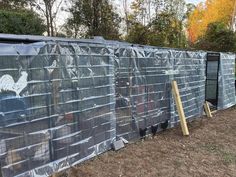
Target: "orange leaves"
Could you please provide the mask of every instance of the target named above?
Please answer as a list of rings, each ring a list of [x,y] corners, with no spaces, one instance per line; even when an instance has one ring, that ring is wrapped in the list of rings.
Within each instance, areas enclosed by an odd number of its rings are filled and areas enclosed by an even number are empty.
[[[206,0],[206,2],[204,3],[200,3],[193,11],[190,15],[188,21],[188,27],[189,41],[194,42],[200,38],[205,32],[209,23],[212,23],[218,21],[225,23],[226,25],[230,25],[231,19],[232,17],[235,0]]]
[[[204,6],[201,2],[193,11],[189,17],[188,22],[188,28],[189,38],[191,42],[195,42],[199,36],[201,36],[203,33],[203,24],[204,12],[205,8],[204,10]]]

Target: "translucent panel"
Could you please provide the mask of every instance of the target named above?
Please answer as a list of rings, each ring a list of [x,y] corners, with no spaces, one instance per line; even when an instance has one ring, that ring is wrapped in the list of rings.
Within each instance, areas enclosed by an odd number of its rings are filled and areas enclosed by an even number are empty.
[[[70,166],[75,163],[85,160],[89,157],[99,154],[109,149],[112,141],[115,137],[115,126],[114,111],[115,106],[114,97],[114,72],[113,61],[108,47],[100,46],[87,45],[85,50],[81,49],[84,45],[77,44],[75,54],[74,44],[66,43],[57,44],[55,43],[45,43],[44,45],[30,44],[4,44],[5,51],[0,50],[0,129],[1,144],[0,149],[0,162],[3,176],[46,176]]]
[[[16,176],[21,177],[48,176],[55,172],[61,171],[111,149],[111,143],[122,137],[132,141],[140,138],[141,132],[151,133],[152,127],[157,127],[156,131],[160,131],[166,128],[175,126],[179,121],[171,90],[171,81],[177,81],[186,117],[188,119],[202,115],[205,98],[206,74],[206,52],[194,52],[134,45],[113,41],[97,40],[83,40],[82,42],[78,41],[64,42],[60,41],[54,42],[44,42],[28,44],[0,44],[0,53],[0,164],[3,177]],[[235,104],[234,71],[234,55],[222,53],[219,78],[219,108],[226,108]],[[212,71],[215,67],[214,63],[209,68],[209,74],[213,77],[217,76]],[[217,81],[207,83],[207,90],[211,90]]]
[[[221,57],[219,71],[219,84],[218,103],[218,109],[225,109],[235,105],[236,101],[235,86],[235,79],[234,75],[235,71],[235,54],[233,54],[221,53]]]

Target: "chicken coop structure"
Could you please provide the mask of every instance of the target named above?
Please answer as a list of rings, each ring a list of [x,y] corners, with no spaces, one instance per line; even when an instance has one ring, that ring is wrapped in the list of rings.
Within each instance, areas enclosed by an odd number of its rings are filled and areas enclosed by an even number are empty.
[[[122,42],[104,40],[100,38],[84,40],[79,40],[33,36],[23,36],[0,34],[0,161],[1,173],[3,177],[10,177],[14,176],[23,177],[49,176],[100,154],[111,149],[111,144],[121,137],[131,141],[140,138],[141,132],[149,134],[153,126],[157,132],[175,126],[179,120],[171,90],[171,81],[177,81],[187,120],[203,116],[203,104],[207,100],[218,110],[225,109],[235,105],[235,90],[234,79],[235,55],[231,53],[216,53],[200,51],[190,51],[175,49],[136,45]]]

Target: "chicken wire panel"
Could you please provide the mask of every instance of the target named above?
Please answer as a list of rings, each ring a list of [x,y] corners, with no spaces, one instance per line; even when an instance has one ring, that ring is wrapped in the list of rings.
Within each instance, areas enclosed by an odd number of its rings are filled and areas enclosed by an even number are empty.
[[[170,58],[173,68],[173,74],[171,80],[175,80],[177,82],[186,118],[198,117],[198,116],[202,115],[203,111],[203,106],[205,99],[205,71],[206,53],[204,52],[179,51],[175,50],[170,50],[171,55]],[[178,113],[175,104],[175,102],[172,98],[171,105],[171,111],[172,113],[171,118],[172,126],[179,121]]]
[[[170,66],[168,55],[168,53],[158,49],[154,49],[150,47],[138,47],[126,46],[126,48],[122,46],[123,47],[116,47],[115,51],[116,60],[115,70],[116,86],[116,107],[117,137],[121,136],[128,139],[134,139],[139,137],[139,131],[147,128],[149,129],[153,125],[160,124],[170,117],[169,100],[169,93],[170,87],[168,74],[164,71]]]
[[[217,107],[219,110],[228,108],[236,104],[235,87],[235,54],[225,53],[220,53],[220,62],[218,80],[218,103]]]
[[[1,44],[0,57],[0,113],[1,117],[0,122],[0,135],[1,139],[0,152],[0,158],[2,174],[4,177],[15,176],[47,176],[56,171],[59,171],[110,149],[110,145],[115,136],[115,130],[116,126],[114,114],[115,105],[114,96],[114,76],[113,51],[109,46],[74,43],[36,43],[27,45],[19,44]]]

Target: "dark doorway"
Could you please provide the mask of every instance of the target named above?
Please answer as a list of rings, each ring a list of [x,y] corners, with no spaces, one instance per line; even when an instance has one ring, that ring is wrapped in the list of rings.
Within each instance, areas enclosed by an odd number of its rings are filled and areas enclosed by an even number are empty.
[[[207,54],[206,71],[206,89],[205,100],[211,103],[213,108],[217,108],[218,98],[218,75],[219,71],[220,57],[220,53],[209,53]]]

